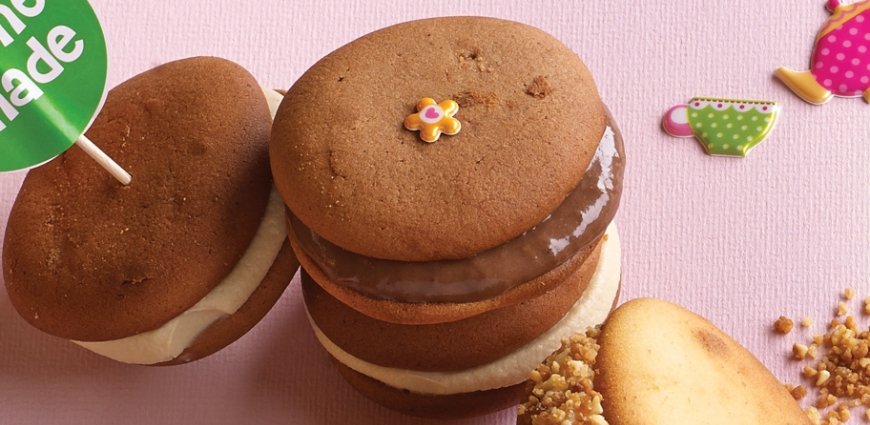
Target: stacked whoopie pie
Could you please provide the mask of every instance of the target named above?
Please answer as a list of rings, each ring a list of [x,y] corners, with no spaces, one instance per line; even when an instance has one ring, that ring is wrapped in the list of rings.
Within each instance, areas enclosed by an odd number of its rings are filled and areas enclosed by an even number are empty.
[[[169,63],[136,76],[111,90],[87,136],[134,176],[130,186],[122,186],[79,149],[72,149],[28,173],[10,214],[3,249],[3,274],[10,301],[24,319],[45,333],[72,340],[94,351],[125,363],[172,364],[195,360],[214,353],[245,334],[269,311],[291,280],[299,265],[285,237],[283,203],[272,185],[267,156],[271,119],[267,97],[280,101],[280,94],[262,89],[248,72],[232,62],[217,58],[199,57]]]
[[[450,17],[409,22],[373,32],[331,53],[308,70],[288,91],[277,112],[269,151],[275,184],[287,204],[286,217],[290,242],[304,269],[302,281],[305,303],[312,326],[342,375],[363,394],[386,407],[419,416],[452,417],[476,415],[519,403],[530,370],[560,345],[561,338],[602,322],[613,308],[620,284],[620,247],[612,222],[620,199],[624,161],[622,139],[583,62],[567,46],[540,30],[514,22],[478,17]],[[421,135],[402,124],[430,116],[449,121],[450,114],[459,122],[432,144],[421,140]]]

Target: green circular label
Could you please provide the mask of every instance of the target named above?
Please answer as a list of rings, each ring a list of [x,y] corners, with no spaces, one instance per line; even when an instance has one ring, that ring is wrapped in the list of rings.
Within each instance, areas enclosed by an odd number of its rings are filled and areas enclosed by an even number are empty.
[[[107,56],[104,35],[96,15],[87,0],[0,0],[0,171],[17,170],[45,162],[69,148],[91,123],[104,98],[107,73]]]

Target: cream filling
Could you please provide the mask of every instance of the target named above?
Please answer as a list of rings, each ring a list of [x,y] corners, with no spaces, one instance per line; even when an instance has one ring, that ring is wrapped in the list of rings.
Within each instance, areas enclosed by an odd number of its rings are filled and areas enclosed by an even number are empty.
[[[221,318],[235,313],[248,299],[265,277],[277,257],[286,236],[284,221],[284,202],[273,185],[263,218],[257,231],[249,246],[235,267],[218,285],[196,304],[158,329],[116,340],[104,341],[72,341],[77,344],[94,352],[121,362],[137,364],[153,364],[168,361],[176,358],[206,329]],[[282,98],[280,94],[270,89],[262,88],[273,117]]]
[[[173,360],[185,349],[191,345],[198,335],[216,321],[237,311],[246,301],[263,280],[277,257],[286,236],[283,218],[284,202],[273,186],[263,219],[254,238],[242,257],[233,269],[221,282],[196,304],[158,329],[115,340],[103,341],[72,341],[94,352],[121,362],[139,364],[153,364]]]
[[[527,380],[530,372],[545,358],[561,347],[562,338],[603,322],[608,315],[618,292],[621,274],[621,249],[615,224],[611,223],[606,232],[606,239],[603,243],[599,262],[585,292],[559,322],[543,334],[514,352],[492,362],[460,371],[442,372],[429,372],[383,367],[359,359],[346,352],[329,340],[316,325],[309,314],[308,318],[318,339],[328,352],[340,362],[358,372],[396,388],[406,389],[417,393],[443,395],[463,393],[507,387]]]

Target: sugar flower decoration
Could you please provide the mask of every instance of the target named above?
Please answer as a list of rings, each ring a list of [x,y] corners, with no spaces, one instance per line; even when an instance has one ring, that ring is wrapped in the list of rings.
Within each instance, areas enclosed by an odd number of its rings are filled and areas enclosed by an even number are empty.
[[[405,128],[412,131],[420,131],[421,140],[430,143],[437,141],[441,134],[455,135],[461,130],[461,123],[453,117],[459,109],[459,105],[454,100],[446,100],[436,104],[434,100],[430,98],[422,98],[416,106],[417,113],[409,115],[404,122]]]

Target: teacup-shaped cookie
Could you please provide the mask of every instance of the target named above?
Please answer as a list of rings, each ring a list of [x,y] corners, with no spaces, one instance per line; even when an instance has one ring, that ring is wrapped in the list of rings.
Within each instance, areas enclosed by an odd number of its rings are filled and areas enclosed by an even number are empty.
[[[674,106],[668,110],[663,119],[663,129],[674,137],[688,137],[695,136],[701,143],[707,153],[711,155],[736,156],[743,157],[754,147],[765,139],[774,126],[781,108],[777,102],[710,98],[694,98],[687,104]]]

